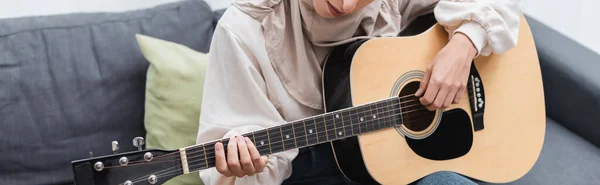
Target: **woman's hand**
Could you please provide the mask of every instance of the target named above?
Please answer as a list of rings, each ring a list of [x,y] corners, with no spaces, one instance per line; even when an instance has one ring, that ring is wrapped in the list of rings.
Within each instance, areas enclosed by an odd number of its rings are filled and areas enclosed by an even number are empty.
[[[227,160],[225,157],[224,151],[223,144],[219,142],[215,144],[216,164],[216,168],[218,172],[227,177],[236,176],[240,178],[246,176],[251,176],[257,173],[262,172],[266,165],[268,158],[264,156],[260,156],[260,154],[254,145],[249,138],[245,137],[231,137],[228,144],[227,153]]]
[[[477,50],[467,36],[461,33],[456,33],[445,47],[440,51],[427,68],[424,77],[420,83],[420,87],[415,94],[417,97],[421,97],[420,102],[427,107],[428,110],[432,111],[441,108],[446,108],[452,104],[458,103],[466,89],[466,86],[471,65],[473,59],[477,53]]]

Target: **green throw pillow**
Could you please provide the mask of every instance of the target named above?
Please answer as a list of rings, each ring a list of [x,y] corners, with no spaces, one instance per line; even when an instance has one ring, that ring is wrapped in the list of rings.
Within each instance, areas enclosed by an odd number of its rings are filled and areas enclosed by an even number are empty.
[[[205,73],[208,62],[207,54],[195,51],[183,45],[154,38],[142,35],[136,35],[137,41],[143,55],[150,63],[147,73],[145,100],[145,111],[146,147],[150,148],[171,150],[195,144],[199,123],[199,119],[204,81]],[[197,173],[192,173],[180,176],[171,179],[164,185],[201,185],[203,184]]]

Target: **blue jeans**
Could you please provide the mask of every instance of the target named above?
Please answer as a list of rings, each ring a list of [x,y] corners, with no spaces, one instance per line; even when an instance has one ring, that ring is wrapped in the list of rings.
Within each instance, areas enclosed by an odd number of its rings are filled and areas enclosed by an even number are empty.
[[[292,163],[292,175],[281,184],[284,185],[311,185],[315,184],[324,185],[363,185],[351,181],[343,176],[337,166],[329,143],[307,148],[301,148],[299,154]],[[414,185],[428,185],[432,184],[439,185],[476,185],[476,183],[458,174],[450,172],[438,172],[429,175],[411,184]]]

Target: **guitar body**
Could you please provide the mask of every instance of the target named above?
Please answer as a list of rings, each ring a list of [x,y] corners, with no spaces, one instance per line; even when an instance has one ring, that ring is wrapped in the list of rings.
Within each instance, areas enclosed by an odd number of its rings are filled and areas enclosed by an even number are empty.
[[[408,184],[428,175],[440,171],[450,171],[482,181],[496,183],[504,183],[516,180],[526,174],[535,163],[542,149],[545,131],[545,110],[541,72],[533,39],[526,20],[522,16],[518,43],[514,48],[499,55],[493,54],[487,57],[480,56],[474,60],[469,81],[468,90],[463,95],[462,101],[443,110],[429,111],[417,102],[406,102],[402,107],[403,117],[402,125],[331,142],[339,168],[345,176],[354,181],[366,184]],[[358,41],[338,47],[331,52],[324,66],[323,85],[326,112],[338,110],[396,96],[404,97],[413,95],[419,87],[419,83],[427,66],[448,41],[447,32],[440,26],[436,24],[416,35],[391,38],[380,38]]]

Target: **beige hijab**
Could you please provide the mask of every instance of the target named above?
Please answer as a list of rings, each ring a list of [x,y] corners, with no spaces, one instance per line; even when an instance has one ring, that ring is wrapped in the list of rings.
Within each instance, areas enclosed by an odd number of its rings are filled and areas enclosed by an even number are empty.
[[[262,23],[267,52],[273,67],[289,93],[298,101],[304,105],[317,109],[323,109],[321,86],[321,66],[331,47],[343,44],[361,38],[397,36],[401,29],[400,11],[398,0],[375,0],[366,7],[355,13],[332,19],[323,18],[314,11],[311,0],[236,0],[233,5]]]

